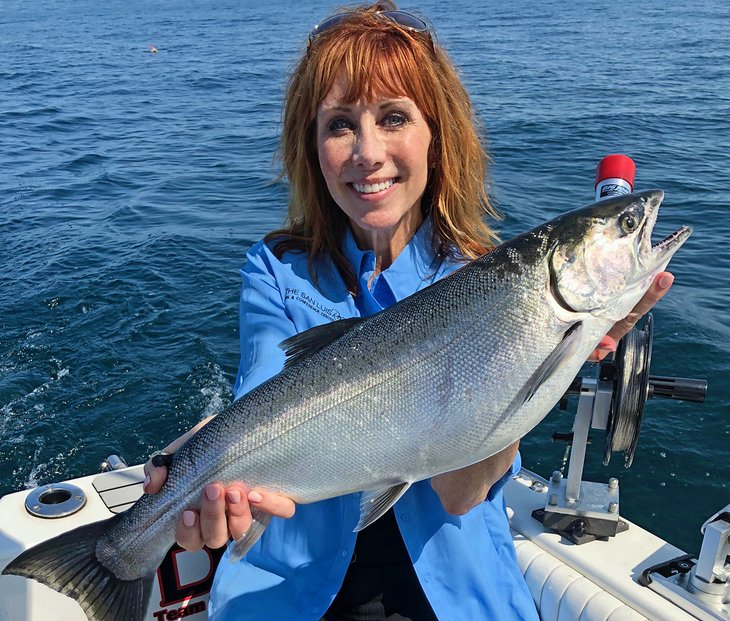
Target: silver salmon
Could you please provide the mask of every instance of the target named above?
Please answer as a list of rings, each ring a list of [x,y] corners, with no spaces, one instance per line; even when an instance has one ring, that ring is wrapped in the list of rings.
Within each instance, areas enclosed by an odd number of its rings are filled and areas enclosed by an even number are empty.
[[[379,518],[414,482],[476,463],[500,451],[529,432],[559,400],[593,349],[614,323],[627,315],[692,231],[684,226],[654,246],[650,239],[664,192],[653,190],[604,201],[565,214],[507,242],[444,279],[372,317],[343,320],[309,330],[282,343],[289,355],[284,370],[232,404],[202,429],[175,454],[162,492],[144,496],[124,514],[76,529],[21,553],[2,572],[34,579],[76,599],[91,621],[138,621],[145,614],[153,574],[174,541],[175,524],[184,508],[198,505],[202,487],[212,481],[236,481],[282,493],[298,503],[309,503],[348,493],[362,492],[360,530]],[[253,528],[234,545],[233,556],[242,556],[267,527],[266,515],[257,515]]]

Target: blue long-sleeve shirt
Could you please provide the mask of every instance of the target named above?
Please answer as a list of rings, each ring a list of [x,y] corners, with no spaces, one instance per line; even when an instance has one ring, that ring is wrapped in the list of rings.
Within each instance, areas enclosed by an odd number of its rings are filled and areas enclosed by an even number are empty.
[[[285,355],[278,345],[284,339],[315,326],[338,319],[371,315],[462,267],[463,263],[436,255],[431,244],[431,222],[427,219],[390,267],[378,274],[368,286],[375,268],[375,253],[359,249],[349,230],[342,247],[358,278],[358,296],[353,298],[335,267],[326,261],[318,266],[318,287],[312,282],[306,254],[290,252],[278,260],[267,244],[260,242],[253,246],[242,269],[241,320],[241,361],[235,389],[238,398],[282,369]],[[434,611],[440,621],[538,619],[534,604],[518,567],[502,496],[504,480],[491,488],[488,499],[461,517],[447,514],[428,480],[414,484],[393,507],[396,519],[419,580]],[[229,564],[227,552],[219,565],[211,593],[210,621],[316,621],[323,615],[340,589],[357,540],[353,529],[359,518],[359,494],[351,494],[298,507],[292,519],[274,518],[262,537],[241,562]],[[519,469],[519,454],[509,474]]]

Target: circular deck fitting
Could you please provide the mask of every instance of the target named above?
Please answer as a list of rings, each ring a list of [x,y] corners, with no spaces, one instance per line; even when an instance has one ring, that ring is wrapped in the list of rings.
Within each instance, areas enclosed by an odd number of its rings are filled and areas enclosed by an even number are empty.
[[[56,483],[38,487],[29,493],[25,501],[26,510],[33,516],[52,519],[70,516],[83,508],[86,503],[86,495],[82,489],[69,483]]]

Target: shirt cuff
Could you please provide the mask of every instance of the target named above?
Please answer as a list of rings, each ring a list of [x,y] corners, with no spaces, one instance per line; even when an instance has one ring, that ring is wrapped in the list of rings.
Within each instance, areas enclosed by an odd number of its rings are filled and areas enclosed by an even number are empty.
[[[518,451],[510,469],[496,482],[492,486],[489,491],[486,500],[491,502],[501,493],[506,482],[520,472],[522,466],[521,453]]]

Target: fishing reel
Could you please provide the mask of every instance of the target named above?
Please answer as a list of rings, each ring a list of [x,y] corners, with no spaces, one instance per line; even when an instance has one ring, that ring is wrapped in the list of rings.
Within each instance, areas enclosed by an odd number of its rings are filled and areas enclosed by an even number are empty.
[[[610,381],[614,389],[611,405],[609,409],[603,465],[608,465],[612,452],[623,451],[626,469],[632,465],[638,441],[639,433],[646,401],[655,397],[702,403],[707,394],[707,380],[649,375],[653,341],[653,316],[649,313],[642,329],[633,329],[620,340],[615,355],[599,365],[599,381]]]
[[[569,396],[579,396],[576,417],[572,433],[552,435],[554,440],[564,440],[572,444],[567,476],[556,470],[550,479],[545,508],[532,513],[545,527],[553,529],[577,544],[613,536],[629,527],[619,517],[619,497],[618,480],[612,477],[607,484],[583,481],[582,477],[590,429],[605,429],[604,466],[609,463],[612,453],[623,452],[626,468],[632,465],[636,449],[646,400],[657,397],[702,403],[706,397],[707,380],[650,375],[654,323],[652,314],[648,314],[641,328],[634,328],[620,340],[616,352],[600,363],[596,377],[577,376],[561,400],[560,409],[566,410]]]

